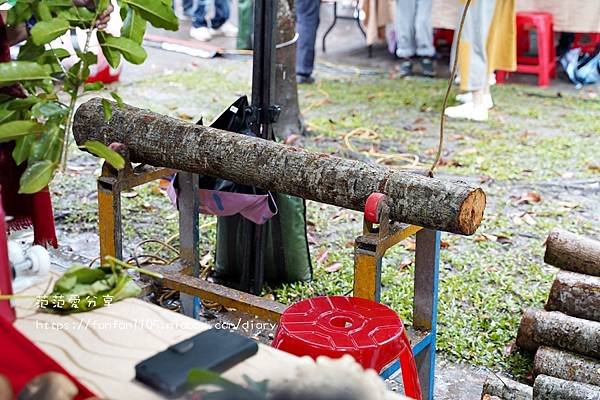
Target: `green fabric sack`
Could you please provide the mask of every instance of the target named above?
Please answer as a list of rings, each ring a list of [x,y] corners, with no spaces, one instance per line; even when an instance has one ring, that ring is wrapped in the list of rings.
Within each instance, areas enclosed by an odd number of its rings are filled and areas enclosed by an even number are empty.
[[[266,238],[263,243],[264,267],[264,280],[271,284],[276,284],[312,280],[312,268],[306,230],[306,205],[303,199],[283,194],[273,194],[279,212],[270,220],[264,224]],[[253,224],[240,215],[235,215],[228,217],[218,217],[217,228],[217,240],[215,270],[216,278],[234,283],[238,282],[243,274],[242,267],[253,249],[245,249],[238,245],[244,242],[243,238],[247,235]]]

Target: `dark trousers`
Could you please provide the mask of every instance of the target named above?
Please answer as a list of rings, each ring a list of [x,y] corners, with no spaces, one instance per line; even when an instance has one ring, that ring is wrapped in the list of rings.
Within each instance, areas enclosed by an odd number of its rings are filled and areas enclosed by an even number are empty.
[[[211,28],[216,29],[220,27],[229,19],[230,11],[229,0],[215,0],[215,15],[211,22]],[[198,3],[194,11],[192,24],[194,28],[204,27],[208,26],[206,19],[208,0],[198,0]]]
[[[296,72],[298,75],[309,76],[312,74],[314,68],[315,50],[316,34],[319,23],[320,0],[296,0],[296,15],[297,19],[296,28],[298,35],[296,66]]]

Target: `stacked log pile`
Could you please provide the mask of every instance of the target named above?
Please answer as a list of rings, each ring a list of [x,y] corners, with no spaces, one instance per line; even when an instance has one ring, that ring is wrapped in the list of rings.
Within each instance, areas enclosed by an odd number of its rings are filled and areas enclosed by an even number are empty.
[[[535,351],[533,400],[600,400],[600,242],[561,230],[554,230],[548,237],[546,243],[545,262],[561,269],[555,278],[544,310],[529,309],[523,314],[516,342],[518,346],[526,350]]]

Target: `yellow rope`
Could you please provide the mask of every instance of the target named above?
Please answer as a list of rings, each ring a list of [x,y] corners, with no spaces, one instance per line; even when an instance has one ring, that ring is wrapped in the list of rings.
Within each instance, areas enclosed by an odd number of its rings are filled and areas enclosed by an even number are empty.
[[[376,150],[376,146],[379,142],[379,134],[371,129],[365,128],[357,128],[344,135],[343,139],[346,148],[353,152],[365,154],[367,156],[375,158],[375,162],[378,164],[384,164],[399,169],[417,169],[420,165],[419,158],[417,155],[409,153],[400,153],[394,154],[382,153]],[[359,150],[352,144],[351,139],[358,139],[369,140],[371,143],[369,150]]]

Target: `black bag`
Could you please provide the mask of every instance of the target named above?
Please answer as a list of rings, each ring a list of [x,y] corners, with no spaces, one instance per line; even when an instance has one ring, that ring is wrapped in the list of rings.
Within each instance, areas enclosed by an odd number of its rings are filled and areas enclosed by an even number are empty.
[[[306,230],[306,207],[304,199],[277,193],[271,193],[278,210],[277,214],[263,225],[264,229],[257,229],[257,225],[238,214],[226,217],[217,217],[217,230],[215,270],[215,277],[240,290],[253,292],[257,294],[265,281],[275,285],[284,282],[306,281],[312,279],[312,268]],[[246,121],[247,97],[243,95],[223,112],[210,126],[219,129],[254,136]],[[248,194],[267,194],[261,189],[207,176],[200,176],[200,188]],[[262,232],[264,240],[256,240],[257,232]],[[256,243],[261,243],[259,248]],[[255,238],[254,242],[249,238]]]

